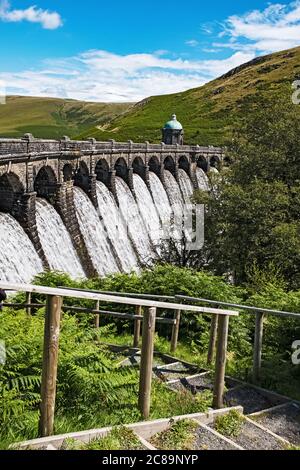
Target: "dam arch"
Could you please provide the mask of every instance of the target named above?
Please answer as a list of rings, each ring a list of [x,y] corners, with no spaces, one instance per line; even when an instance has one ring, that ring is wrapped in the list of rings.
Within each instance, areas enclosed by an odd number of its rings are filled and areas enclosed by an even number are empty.
[[[188,158],[184,155],[180,157],[178,161],[178,165],[179,169],[183,169],[189,176],[190,174],[190,162]]]
[[[176,177],[176,172],[177,174],[176,167],[176,163],[172,156],[166,156],[163,161],[164,169],[169,171],[174,175],[172,176]]]
[[[48,166],[43,166],[38,172],[34,180],[34,190],[37,194],[38,197],[45,198],[52,202],[53,197],[55,196],[58,188],[58,184],[56,175],[52,167]]]
[[[13,212],[14,205],[19,203],[24,192],[24,187],[19,178],[15,173],[10,172],[8,173],[4,173],[0,178],[0,212],[4,212],[11,213]]]

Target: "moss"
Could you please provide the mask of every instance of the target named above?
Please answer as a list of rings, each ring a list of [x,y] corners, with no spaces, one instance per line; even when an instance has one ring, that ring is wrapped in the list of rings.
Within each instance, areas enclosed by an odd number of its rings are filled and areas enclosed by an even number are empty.
[[[221,434],[227,437],[238,437],[242,431],[243,425],[245,421],[245,417],[239,412],[235,410],[231,410],[229,413],[221,416],[218,416],[215,421],[215,430]]]
[[[151,444],[157,448],[163,450],[193,450],[195,439],[195,433],[198,427],[197,423],[191,420],[185,420],[181,420],[174,423],[166,430],[153,436],[151,440]]]

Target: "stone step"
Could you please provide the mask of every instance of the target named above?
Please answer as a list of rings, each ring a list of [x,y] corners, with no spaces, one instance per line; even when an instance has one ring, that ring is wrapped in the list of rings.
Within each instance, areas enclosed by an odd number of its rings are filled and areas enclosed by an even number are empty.
[[[300,446],[300,405],[294,401],[286,404],[280,405],[273,408],[249,415],[252,420],[258,424],[263,426],[284,439],[285,439],[295,446]]]

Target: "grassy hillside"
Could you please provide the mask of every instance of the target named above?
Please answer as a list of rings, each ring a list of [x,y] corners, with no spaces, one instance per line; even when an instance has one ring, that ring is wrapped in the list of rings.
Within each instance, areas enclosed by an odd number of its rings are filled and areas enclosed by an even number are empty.
[[[0,136],[5,137],[19,137],[28,132],[32,133],[35,137],[44,138],[61,138],[64,134],[72,137],[81,133],[87,130],[93,126],[95,122],[100,123],[104,123],[125,111],[131,105],[124,103],[120,104],[116,103],[94,103],[52,98],[26,97],[18,96],[8,96],[6,105],[0,106]]]
[[[291,95],[291,84],[296,79],[300,79],[300,47],[258,58],[233,70],[225,75],[201,87],[184,92],[170,95],[151,97],[133,106],[125,113],[104,126],[100,124],[81,136],[92,136],[100,140],[114,139],[125,141],[129,139],[136,141],[143,141],[147,140],[154,142],[161,140],[161,128],[171,114],[175,112],[185,128],[185,142],[190,143],[196,143],[206,145],[222,145],[230,138],[236,122],[249,111],[249,102],[254,100],[258,94],[273,96],[276,100],[276,95],[282,90]]]

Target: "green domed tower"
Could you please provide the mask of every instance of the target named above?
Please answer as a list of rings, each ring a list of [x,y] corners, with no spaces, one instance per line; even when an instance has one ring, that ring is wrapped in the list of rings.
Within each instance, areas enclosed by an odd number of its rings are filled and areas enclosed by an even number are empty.
[[[176,144],[183,145],[183,137],[184,133],[183,128],[180,122],[177,121],[176,113],[175,115],[174,113],[171,119],[171,120],[167,122],[162,130],[163,139],[162,140],[165,144],[170,145],[174,145]]]

